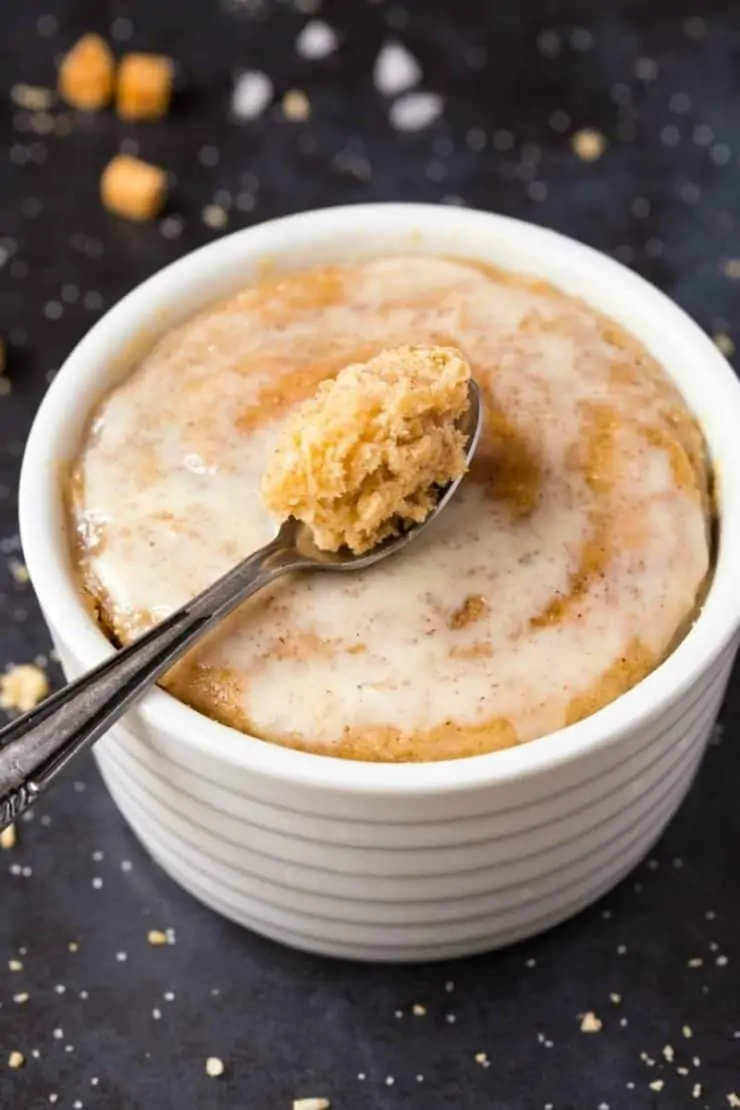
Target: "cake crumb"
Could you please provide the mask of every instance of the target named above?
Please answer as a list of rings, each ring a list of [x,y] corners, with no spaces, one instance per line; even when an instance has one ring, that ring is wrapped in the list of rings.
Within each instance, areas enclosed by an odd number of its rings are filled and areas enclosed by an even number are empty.
[[[664,1081],[661,1079],[657,1079],[650,1082],[648,1085],[650,1089],[656,1092],[661,1092],[664,1086]]]
[[[167,114],[171,100],[174,68],[172,60],[169,56],[143,53],[131,53],[124,56],[120,63],[116,91],[116,111],[119,118],[126,120],[158,120]]]
[[[225,1070],[225,1066],[222,1060],[217,1057],[213,1056],[207,1058],[205,1065],[205,1069],[208,1076],[214,1078],[222,1076]]]
[[[167,934],[160,930],[153,929],[148,932],[147,939],[149,944],[153,946],[159,946],[166,945],[168,942]]]
[[[474,1058],[476,1063],[478,1063],[481,1067],[486,1068],[490,1067],[490,1062],[485,1052],[477,1052]]]
[[[109,162],[101,177],[100,190],[103,206],[114,214],[133,221],[141,222],[153,219],[161,210],[167,194],[167,184],[165,171],[130,155],[120,153]]]
[[[727,1101],[729,1106],[735,1110],[740,1107],[740,1095],[734,1092],[729,1092],[727,1095]]]
[[[8,1066],[13,1069],[17,1069],[23,1067],[25,1063],[25,1057],[22,1052],[15,1050],[10,1052],[8,1059]]]
[[[416,1016],[424,1016],[428,1013],[426,1007],[422,1005],[417,1003],[412,1006],[412,1013]]]
[[[34,86],[24,83],[18,83],[11,86],[10,95],[14,104],[30,112],[47,112],[54,105],[55,95],[52,89],[41,86]]]
[[[597,1033],[601,1031],[603,1022],[593,1013],[589,1011],[584,1014],[581,1019],[580,1026],[581,1031],[585,1033]]]
[[[690,1039],[693,1035],[692,1028],[685,1024],[682,1028],[682,1034],[686,1039]]]
[[[609,997],[613,1004],[617,1005],[621,1003],[621,995],[617,993],[611,993]]]
[[[575,133],[571,139],[571,146],[575,153],[581,160],[590,162],[598,160],[603,154],[606,148],[606,139],[602,133],[593,129],[585,128]]]
[[[461,605],[452,614],[449,621],[449,627],[453,630],[459,630],[483,618],[487,613],[489,608],[485,599],[480,595],[470,595],[466,597]]]
[[[0,832],[0,848],[4,850],[8,850],[13,848],[17,841],[17,832],[15,824],[10,824],[1,831]]]
[[[8,962],[8,967],[11,972],[19,972],[23,970],[23,964],[20,960],[11,958]]]
[[[201,214],[203,222],[209,227],[216,230],[226,227],[228,220],[228,211],[221,205],[211,203],[205,206]]]
[[[287,119],[294,121],[304,121],[308,119],[311,113],[311,107],[309,99],[303,91],[295,89],[290,89],[284,96],[282,102],[282,107],[284,115]]]
[[[104,108],[110,101],[113,95],[115,74],[115,62],[112,52],[103,38],[99,34],[90,33],[83,36],[63,59],[58,73],[58,89],[62,98],[74,107],[84,110],[98,110]]]
[[[735,345],[733,340],[730,335],[724,332],[719,332],[714,335],[714,342],[722,354],[729,358],[735,353]]]
[[[293,1101],[293,1110],[330,1110],[330,1101],[325,1098],[300,1098]]]
[[[314,397],[297,407],[287,421],[262,479],[262,497],[269,511],[282,521],[292,516],[309,526],[319,549],[337,552],[344,545],[359,555],[413,524],[424,521],[436,504],[436,489],[461,476],[466,469],[465,436],[456,423],[467,410],[470,367],[458,352],[449,348],[408,346],[383,351],[368,362],[346,366],[333,381],[323,381]]]
[[[15,559],[9,559],[8,564],[10,572],[15,582],[20,585],[26,585],[30,580],[29,572],[25,563]]]
[[[35,707],[47,694],[49,690],[48,678],[40,668],[32,664],[24,664],[16,666],[11,666],[5,674],[0,677],[0,708],[25,712]]]

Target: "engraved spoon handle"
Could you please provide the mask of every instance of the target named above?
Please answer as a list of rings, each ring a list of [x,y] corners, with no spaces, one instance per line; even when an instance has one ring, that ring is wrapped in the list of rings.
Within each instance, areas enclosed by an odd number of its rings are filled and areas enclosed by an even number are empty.
[[[20,815],[80,750],[95,742],[199,637],[244,600],[286,572],[306,565],[307,561],[294,548],[294,522],[287,521],[274,540],[232,569],[214,584],[128,646],[116,652],[97,667],[49,697],[36,708],[19,717],[0,731],[0,830]]]

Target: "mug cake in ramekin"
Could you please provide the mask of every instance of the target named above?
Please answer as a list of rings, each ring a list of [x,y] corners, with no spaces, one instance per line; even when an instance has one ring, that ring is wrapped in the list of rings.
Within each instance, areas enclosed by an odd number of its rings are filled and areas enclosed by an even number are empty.
[[[315,952],[365,959],[434,959],[485,950],[538,932],[588,904],[629,870],[661,832],[690,784],[717,712],[735,652],[740,604],[731,588],[730,565],[740,538],[740,500],[723,478],[739,464],[740,385],[712,342],[662,294],[613,261],[556,234],[506,218],[453,208],[379,205],[309,213],[235,233],[161,271],[109,312],[74,351],[49,390],[29,439],[21,483],[21,529],[28,567],[66,673],[73,678],[183,603],[274,534],[275,524],[260,497],[260,476],[289,413],[343,367],[412,344],[437,344],[466,358],[484,394],[485,422],[481,444],[461,491],[426,535],[388,562],[350,577],[294,577],[251,600],[179,665],[95,749],[113,799],[151,853],[178,882],[218,911],[266,935]]]

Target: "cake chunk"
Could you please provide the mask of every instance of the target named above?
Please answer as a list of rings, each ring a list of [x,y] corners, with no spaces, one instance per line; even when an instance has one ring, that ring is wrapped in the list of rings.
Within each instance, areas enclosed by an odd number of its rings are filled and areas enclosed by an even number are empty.
[[[130,53],[122,59],[119,69],[116,94],[116,112],[121,119],[134,120],[152,120],[161,118],[167,114],[171,100],[173,77],[173,60],[167,56],[142,53]]]
[[[103,172],[100,185],[101,197],[104,207],[115,214],[134,221],[145,221],[154,218],[163,206],[167,193],[166,171],[129,155],[121,154],[114,157]]]
[[[103,38],[99,34],[90,33],[84,35],[64,58],[59,69],[58,86],[60,94],[66,102],[74,107],[85,110],[98,110],[106,107],[113,95],[115,72],[115,62],[112,52]]]
[[[437,489],[462,476],[466,465],[466,438],[458,423],[469,406],[468,384],[471,374],[469,365],[456,349],[441,347],[406,346],[384,351],[369,361],[344,367],[335,379],[323,382],[315,395],[297,408],[288,418],[262,480],[262,497],[269,511],[281,521],[292,515],[310,527],[318,548],[334,552],[344,545],[359,555],[428,516],[437,501]]]

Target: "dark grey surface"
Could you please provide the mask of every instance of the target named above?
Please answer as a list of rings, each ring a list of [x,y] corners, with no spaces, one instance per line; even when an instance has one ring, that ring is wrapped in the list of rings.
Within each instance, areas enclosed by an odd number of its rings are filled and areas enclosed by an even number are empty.
[[[725,275],[726,260],[739,256],[740,22],[737,4],[597,3],[347,0],[324,4],[322,16],[342,33],[342,49],[322,62],[307,62],[293,48],[307,16],[287,2],[239,3],[3,0],[0,10],[0,260],[0,332],[9,343],[11,394],[0,401],[0,663],[27,662],[50,647],[29,586],[15,582],[17,472],[24,436],[49,377],[100,313],[146,275],[213,236],[200,212],[224,190],[254,211],[231,209],[229,229],[314,205],[375,199],[461,200],[554,226],[622,258],[671,294],[711,332],[731,336],[740,287]],[[18,847],[0,855],[0,1107],[80,1106],[130,1110],[280,1109],[301,1096],[327,1096],[334,1110],[565,1110],[724,1107],[740,1088],[740,754],[736,743],[740,690],[735,682],[697,785],[651,859],[599,905],[540,939],[499,954],[442,967],[373,968],[328,962],[283,950],[219,920],[182,893],[150,862],[119,818],[89,761],[76,768],[20,829]],[[120,125],[111,113],[72,119],[68,136],[36,136],[6,95],[14,82],[52,83],[55,56],[90,27],[133,37],[116,45],[167,50],[180,61],[187,86],[170,120],[147,126]],[[177,176],[169,211],[178,221],[135,227],[102,213],[96,198],[98,171],[126,137]],[[402,39],[423,63],[425,87],[445,97],[441,120],[417,134],[394,133],[370,73],[380,44],[389,37]],[[264,69],[276,83],[276,105],[254,123],[236,124],[227,117],[232,75],[239,67]],[[573,156],[568,136],[583,125],[601,129],[610,143],[603,159],[588,165]],[[278,99],[289,86],[305,89],[313,105],[310,122],[283,122]],[[176,944],[153,949],[147,930],[174,927]],[[593,1010],[604,1023],[598,1035],[580,1032],[578,1014]],[[211,1080],[203,1070],[209,1054],[226,1062],[226,1076]],[[26,1067],[12,1072],[5,1063],[13,1048],[26,1054]]]

